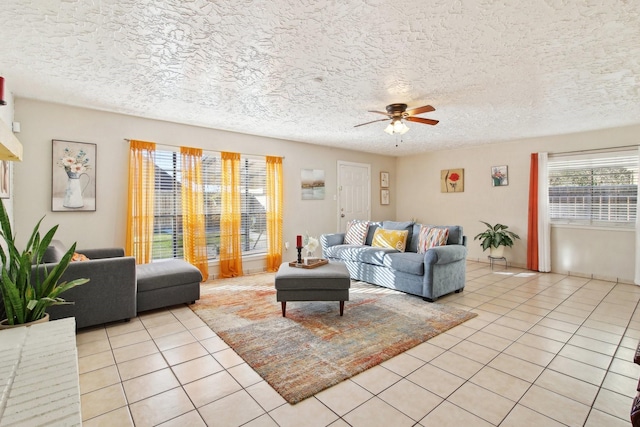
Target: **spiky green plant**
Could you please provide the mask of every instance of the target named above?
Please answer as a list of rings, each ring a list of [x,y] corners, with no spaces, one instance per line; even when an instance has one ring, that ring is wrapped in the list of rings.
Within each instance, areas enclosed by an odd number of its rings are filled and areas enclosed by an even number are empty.
[[[4,203],[0,203],[0,235],[4,241],[6,247],[0,246],[0,259],[2,263],[0,287],[8,324],[13,325],[22,324],[41,319],[45,314],[47,308],[53,305],[66,304],[71,304],[58,296],[62,293],[76,286],[86,283],[89,279],[77,279],[67,282],[58,283],[62,275],[68,266],[75,251],[75,242],[50,272],[46,269],[32,269],[33,265],[41,265],[46,250],[53,238],[58,227],[57,225],[52,228],[41,238],[39,228],[44,217],[37,223],[24,250],[19,252],[15,244],[15,239]]]
[[[474,241],[480,239],[483,251],[491,247],[508,246],[510,247],[514,245],[513,239],[520,239],[519,235],[507,230],[508,226],[500,224],[499,223],[494,226],[484,221],[480,221],[488,227],[484,232],[480,233],[474,237]]]

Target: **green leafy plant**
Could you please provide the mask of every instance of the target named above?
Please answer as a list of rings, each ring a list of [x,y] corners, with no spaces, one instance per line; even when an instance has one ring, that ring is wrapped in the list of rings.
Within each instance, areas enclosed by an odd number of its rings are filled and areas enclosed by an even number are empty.
[[[484,221],[480,221],[488,227],[484,232],[480,233],[474,237],[474,241],[480,239],[480,241],[483,251],[491,247],[508,246],[510,247],[514,245],[513,239],[520,239],[519,235],[507,230],[508,226],[499,223],[494,226]]]
[[[49,272],[46,267],[42,270],[31,267],[43,264],[43,257],[57,230],[57,225],[52,228],[41,238],[39,228],[43,218],[36,224],[24,250],[19,251],[15,243],[15,238],[4,204],[0,202],[0,235],[3,239],[6,247],[0,246],[0,259],[2,263],[0,288],[9,325],[23,324],[44,318],[48,306],[73,303],[64,300],[58,296],[69,289],[88,282],[88,279],[78,279],[67,282],[58,283],[62,275],[68,266],[75,251],[75,242],[57,264]]]

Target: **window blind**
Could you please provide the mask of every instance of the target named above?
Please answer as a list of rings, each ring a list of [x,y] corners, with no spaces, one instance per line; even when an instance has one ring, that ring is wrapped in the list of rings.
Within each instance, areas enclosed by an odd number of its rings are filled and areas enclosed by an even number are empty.
[[[158,149],[156,153],[155,213],[153,259],[179,258],[183,256],[181,194],[181,164],[179,152],[172,149]],[[256,156],[241,156],[241,219],[241,230],[243,255],[260,254],[266,253],[267,245],[266,222],[266,159]],[[207,251],[209,259],[218,259],[220,235],[221,195],[220,191],[221,179],[221,159],[218,153],[204,152],[202,160],[202,175],[204,190],[204,199],[205,227],[207,238]]]
[[[634,227],[636,218],[638,177],[638,151],[621,151],[620,152],[594,153],[566,156],[550,156],[548,164],[549,182],[549,200],[550,218],[553,223],[578,224],[600,226],[611,226]]]

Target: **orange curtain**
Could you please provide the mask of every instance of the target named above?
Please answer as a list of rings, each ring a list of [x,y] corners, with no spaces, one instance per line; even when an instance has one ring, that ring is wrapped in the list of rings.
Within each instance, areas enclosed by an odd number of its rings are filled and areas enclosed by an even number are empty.
[[[283,206],[283,189],[282,158],[278,157],[266,156],[267,176],[267,210],[266,214],[267,222],[267,271],[272,272],[277,271],[282,261],[282,231],[283,217],[282,212]]]
[[[527,269],[537,271],[539,267],[538,233],[538,195],[539,191],[538,184],[538,153],[532,153],[531,156],[530,175],[529,196],[528,225],[527,250]]]
[[[155,155],[156,143],[150,142],[130,140],[129,166],[128,193],[128,209],[125,251],[128,256],[134,256],[138,264],[151,262],[152,256],[154,213],[155,171]]]
[[[183,243],[184,259],[200,270],[204,280],[208,279],[208,259],[205,227],[204,200],[202,177],[202,149],[184,147],[180,147],[182,183],[181,187],[182,205]]]
[[[243,272],[242,265],[242,259],[241,236],[240,231],[241,225],[240,153],[235,153],[221,152],[221,157],[222,161],[221,170],[222,177],[221,190],[220,246],[219,262],[220,268],[220,277],[223,278],[242,276]]]

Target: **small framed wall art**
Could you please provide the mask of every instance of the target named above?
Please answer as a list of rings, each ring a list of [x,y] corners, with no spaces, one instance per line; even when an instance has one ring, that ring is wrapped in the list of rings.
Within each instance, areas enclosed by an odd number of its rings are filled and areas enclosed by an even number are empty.
[[[453,169],[441,170],[441,192],[445,193],[464,192],[464,169],[460,168],[458,169]]]
[[[52,211],[96,211],[96,164],[97,144],[59,140],[52,140]]]
[[[390,196],[389,189],[381,189],[380,192],[380,204],[383,205],[389,205],[390,203]]]
[[[380,171],[380,187],[383,188],[389,188],[389,172]]]
[[[302,200],[323,200],[325,197],[325,170],[305,169],[301,169],[301,194]]]
[[[10,162],[6,160],[2,160],[0,163],[0,199],[6,199],[10,198]]]
[[[492,186],[504,186],[508,185],[508,166],[504,165],[505,166],[494,166],[491,168],[491,172]]]

